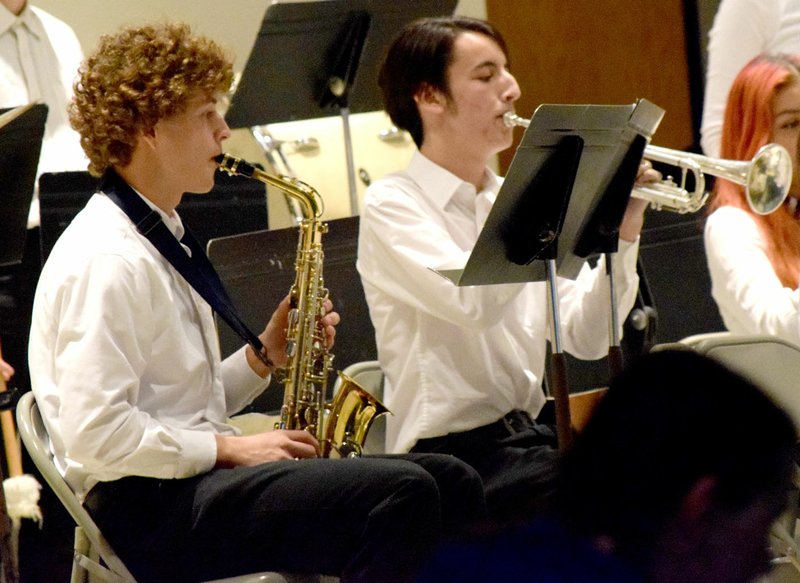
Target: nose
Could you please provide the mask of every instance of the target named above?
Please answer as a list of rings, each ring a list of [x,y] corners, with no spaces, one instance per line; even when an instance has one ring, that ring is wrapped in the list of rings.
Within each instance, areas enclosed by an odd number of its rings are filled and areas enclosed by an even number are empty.
[[[220,114],[218,118],[219,127],[217,131],[217,136],[219,141],[221,142],[227,139],[231,136],[231,131],[228,125],[224,119]]]
[[[507,78],[507,85],[504,91],[503,96],[504,100],[509,102],[513,102],[519,99],[521,95],[521,91],[516,79],[513,74],[506,70],[505,74]]]

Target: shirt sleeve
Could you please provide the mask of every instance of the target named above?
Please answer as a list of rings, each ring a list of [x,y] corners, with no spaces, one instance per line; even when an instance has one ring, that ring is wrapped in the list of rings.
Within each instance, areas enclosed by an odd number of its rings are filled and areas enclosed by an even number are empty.
[[[798,290],[784,287],[775,273],[766,253],[766,244],[757,225],[747,213],[739,209],[724,207],[715,211],[706,221],[704,239],[712,286],[712,295],[719,309],[726,327],[731,332],[775,335],[794,343],[800,343],[800,331],[798,323]]]
[[[246,346],[245,345],[222,361],[222,375],[223,383],[226,389],[226,398],[227,412],[229,416],[239,412],[263,392],[270,382],[270,377],[264,379],[257,375],[249,365],[245,355]]]
[[[69,286],[62,287],[56,306],[60,323],[55,344],[54,380],[59,389],[61,435],[68,456],[87,471],[100,473],[117,470],[122,473],[161,478],[182,478],[212,469],[216,459],[216,444],[213,432],[183,429],[160,421],[137,407],[140,385],[155,338],[155,317],[151,282],[157,279],[147,264],[134,266],[119,255],[101,254],[92,258],[89,264]],[[95,305],[102,305],[104,309],[89,309]]]

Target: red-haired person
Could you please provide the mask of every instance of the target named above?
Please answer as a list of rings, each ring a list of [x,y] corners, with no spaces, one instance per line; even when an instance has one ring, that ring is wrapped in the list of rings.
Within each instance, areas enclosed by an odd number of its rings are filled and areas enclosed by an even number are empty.
[[[793,165],[792,187],[785,203],[773,213],[760,216],[749,207],[744,187],[725,180],[717,180],[705,227],[705,245],[712,286],[712,294],[727,329],[734,333],[771,334],[800,344],[800,294],[797,289],[800,276],[800,224],[797,218],[797,199],[800,188],[797,151],[800,134],[800,56],[763,54],[750,61],[735,79],[728,100],[722,134],[721,155],[723,159],[750,160],[763,145],[773,142],[783,145],[791,154]]]

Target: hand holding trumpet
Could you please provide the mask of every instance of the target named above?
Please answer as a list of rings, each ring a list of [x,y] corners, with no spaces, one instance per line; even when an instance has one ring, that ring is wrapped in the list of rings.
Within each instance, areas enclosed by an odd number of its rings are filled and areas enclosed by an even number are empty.
[[[649,205],[649,201],[631,195],[619,229],[619,235],[620,239],[630,242],[635,241],[641,232],[644,222],[644,213]],[[636,179],[636,186],[646,186],[652,184],[659,183],[662,179],[662,174],[653,168],[652,163],[648,160],[644,159],[640,164]]]

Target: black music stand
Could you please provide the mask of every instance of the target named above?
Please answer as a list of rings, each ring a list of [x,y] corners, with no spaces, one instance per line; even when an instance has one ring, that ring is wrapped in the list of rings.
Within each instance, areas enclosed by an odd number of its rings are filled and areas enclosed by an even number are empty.
[[[19,264],[23,257],[27,232],[27,221],[36,181],[36,176],[47,114],[47,106],[43,104],[32,104],[17,108],[0,110],[0,183],[2,187],[2,213],[0,213],[0,267]],[[7,122],[2,126],[4,118]]]
[[[537,108],[509,169],[496,201],[464,269],[439,272],[459,286],[547,281],[552,339],[552,366],[557,429],[560,447],[568,447],[572,439],[566,380],[566,362],[561,347],[556,274],[574,280],[590,253],[616,251],[618,230],[645,145],[661,121],[664,111],[644,99],[630,106],[573,105],[543,105]],[[615,306],[612,302],[612,321]]]
[[[24,254],[28,215],[35,187],[36,176],[47,114],[47,106],[43,104],[29,104],[14,108],[0,110],[0,183],[2,187],[2,212],[0,216],[0,266],[9,266],[21,263]],[[19,574],[11,543],[11,523],[7,513],[6,499],[2,491],[4,475],[0,466],[0,560],[2,578],[10,583],[17,583]]]
[[[283,2],[268,6],[262,24],[226,115],[226,120],[231,128],[251,128],[272,123],[335,116],[342,116],[352,214],[358,214],[355,174],[348,114],[381,110],[383,106],[377,83],[379,69],[386,49],[400,29],[409,22],[420,17],[452,14],[458,0],[319,0],[310,2]]]

